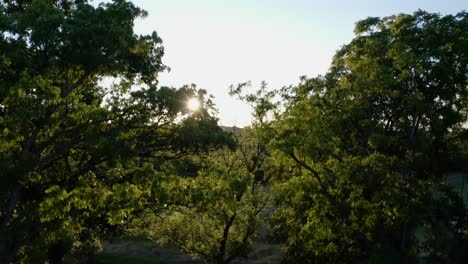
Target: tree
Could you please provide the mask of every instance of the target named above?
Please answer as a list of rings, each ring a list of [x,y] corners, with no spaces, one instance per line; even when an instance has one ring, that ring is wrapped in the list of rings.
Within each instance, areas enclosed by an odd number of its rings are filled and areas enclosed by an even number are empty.
[[[268,195],[265,191],[262,183],[263,177],[263,161],[265,157],[265,151],[258,142],[252,130],[246,128],[242,130],[242,134],[237,149],[228,148],[212,151],[206,156],[192,157],[181,164],[178,160],[174,165],[171,161],[166,166],[166,172],[160,175],[160,180],[156,191],[154,191],[160,206],[149,208],[141,218],[135,220],[131,233],[144,236],[160,244],[173,244],[196,259],[209,263],[231,263],[241,258],[247,258],[251,245],[256,237],[261,223],[262,215],[268,203]]]
[[[230,140],[217,125],[217,119],[211,116],[212,103],[206,96],[206,92],[193,86],[185,86],[179,89],[157,86],[157,74],[166,68],[161,61],[163,50],[161,40],[155,32],[150,35],[136,35],[133,31],[133,20],[147,14],[129,2],[120,0],[94,6],[84,1],[63,1],[38,0],[34,1],[0,1],[0,158],[1,174],[0,262],[18,261],[33,262],[60,262],[65,253],[88,254],[91,261],[93,252],[100,247],[100,238],[124,224],[141,208],[153,203],[151,192],[154,176],[161,162],[207,147],[224,144]],[[191,97],[197,97],[204,105],[197,113],[189,113],[184,104]],[[114,81],[110,88],[102,84],[105,79]],[[191,134],[195,126],[198,133]]]
[[[273,177],[273,190],[279,207],[274,214],[272,228],[286,244],[285,262],[310,263],[399,262],[404,261],[415,262],[419,260],[452,263],[466,259],[466,208],[453,193],[447,181],[447,173],[456,163],[466,171],[466,165],[456,161],[466,159],[467,118],[468,93],[467,86],[467,35],[468,17],[466,12],[445,16],[418,11],[411,15],[402,14],[383,18],[369,18],[355,24],[356,37],[337,52],[329,72],[324,76],[313,78],[302,78],[299,85],[275,92],[285,101],[274,111],[273,120],[258,123],[265,135],[275,168],[269,172]],[[266,103],[259,94],[243,96],[256,107],[255,113],[264,113],[276,104]],[[266,97],[275,98],[267,92]]]

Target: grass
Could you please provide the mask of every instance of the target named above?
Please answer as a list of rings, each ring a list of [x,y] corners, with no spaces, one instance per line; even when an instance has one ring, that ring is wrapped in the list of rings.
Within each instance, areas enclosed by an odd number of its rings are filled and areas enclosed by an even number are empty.
[[[157,245],[152,242],[146,240],[127,238],[119,239],[112,242],[106,241],[103,242],[103,251],[96,256],[96,263],[101,264],[151,264],[155,263],[168,264],[197,263],[190,256],[173,247],[162,247]],[[276,263],[280,256],[280,246],[275,244],[270,244],[264,241],[256,241],[253,246],[253,250],[248,260],[240,261],[238,263],[266,264],[269,263]]]
[[[132,264],[136,263],[141,264],[165,263],[170,263],[168,262],[163,262],[163,261],[159,259],[149,260],[143,258],[127,256],[123,255],[116,255],[106,254],[102,253],[104,254],[99,254],[96,258],[96,263],[101,264]]]
[[[462,198],[464,202],[465,206],[468,206],[468,180],[465,174],[464,174],[460,172],[453,172],[449,174],[448,178],[449,182],[453,187],[454,191],[459,194]]]
[[[107,241],[103,241],[103,252],[97,255],[96,262],[102,264],[112,263],[121,264],[133,263],[142,264],[150,264],[154,263],[171,264],[192,263],[194,262],[191,257],[187,255],[175,248],[171,247],[161,247],[150,241],[137,238],[134,239],[130,238],[127,238],[111,242]]]

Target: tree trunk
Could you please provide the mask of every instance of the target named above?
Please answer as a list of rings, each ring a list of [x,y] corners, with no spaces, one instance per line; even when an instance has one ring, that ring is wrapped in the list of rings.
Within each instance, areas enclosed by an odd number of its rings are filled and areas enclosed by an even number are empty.
[[[235,219],[236,215],[237,214],[235,214],[231,216],[225,226],[223,233],[223,238],[222,238],[220,247],[218,255],[216,259],[216,263],[221,264],[225,264],[227,263],[224,259],[226,252],[226,246],[230,229]]]

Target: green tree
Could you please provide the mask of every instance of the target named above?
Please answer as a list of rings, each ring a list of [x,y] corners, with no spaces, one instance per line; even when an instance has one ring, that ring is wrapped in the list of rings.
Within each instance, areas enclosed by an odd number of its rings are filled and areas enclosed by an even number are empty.
[[[196,259],[209,263],[230,263],[242,258],[247,258],[252,244],[257,235],[262,219],[262,214],[266,209],[269,195],[264,191],[263,178],[263,164],[265,156],[265,150],[258,142],[252,130],[244,129],[236,150],[226,148],[210,152],[207,156],[193,157],[183,163],[178,162],[174,164],[170,161],[166,166],[166,172],[160,174],[159,184],[154,193],[159,206],[148,208],[147,213],[135,221],[136,226],[130,231],[139,235],[143,235],[160,244],[173,244]],[[183,173],[188,171],[192,173]]]
[[[445,16],[418,11],[411,15],[402,14],[383,18],[369,18],[357,23],[355,29],[356,37],[338,51],[327,75],[314,78],[302,78],[300,84],[276,92],[284,100],[280,107],[273,109],[273,118],[266,122],[258,122],[272,155],[273,190],[279,207],[273,215],[272,228],[286,244],[285,263],[415,262],[424,259],[429,262],[453,263],[465,259],[467,240],[466,209],[447,184],[447,173],[456,165],[466,171],[466,165],[456,160],[467,160],[466,152],[468,99],[467,80],[468,17],[466,12]],[[241,97],[253,104],[257,113],[265,114],[276,105],[261,98],[275,98],[270,91]],[[235,93],[242,94],[242,89],[238,89]]]
[[[157,86],[157,74],[166,68],[161,61],[163,50],[160,39],[154,31],[151,35],[135,35],[132,21],[147,14],[130,2],[119,0],[93,6],[84,1],[70,1],[36,0],[32,1],[0,1],[0,166],[2,170],[0,181],[1,196],[0,203],[0,262],[19,261],[38,264],[48,258],[50,263],[59,263],[65,253],[88,254],[91,261],[93,252],[100,247],[100,238],[124,225],[141,208],[153,203],[151,193],[154,176],[162,161],[176,158],[202,148],[224,143],[229,138],[217,125],[217,119],[211,116],[212,104],[203,90],[198,90],[193,86],[186,86],[179,89]],[[189,113],[184,102],[195,96],[205,105],[195,113]],[[114,80],[111,88],[101,85],[103,80]]]

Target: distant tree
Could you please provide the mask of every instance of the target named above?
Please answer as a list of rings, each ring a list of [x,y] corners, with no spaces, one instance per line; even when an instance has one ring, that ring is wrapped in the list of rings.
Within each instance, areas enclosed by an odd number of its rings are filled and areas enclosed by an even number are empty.
[[[468,16],[466,12],[444,16],[418,11],[411,15],[402,14],[383,18],[369,18],[357,23],[355,29],[356,37],[338,51],[327,75],[314,78],[303,78],[298,86],[285,88],[272,94],[266,90],[262,94],[243,95],[243,89],[232,89],[235,93],[254,105],[256,113],[262,114],[257,126],[263,133],[272,157],[271,175],[274,183],[272,189],[279,207],[273,215],[272,228],[286,244],[285,263],[356,263],[369,262],[384,263],[415,262],[460,263],[467,259],[467,209],[448,185],[447,172],[456,166],[466,171],[466,148],[468,113],[468,55]],[[279,106],[264,98],[273,99],[281,94],[283,102]]]
[[[265,152],[250,129],[244,129],[237,149],[227,148],[211,152],[207,157],[187,159],[185,164],[195,164],[195,166],[184,166],[180,164],[166,166],[167,172],[160,175],[159,188],[154,192],[161,206],[149,208],[141,218],[135,220],[132,233],[145,236],[158,243],[174,245],[198,260],[209,263],[230,263],[248,257],[253,241],[257,236],[262,218],[262,214],[265,210],[268,203],[268,195],[265,191],[262,183],[263,177],[263,161],[265,157]],[[190,168],[194,173],[181,173],[180,168]]]
[[[100,238],[128,221],[135,212],[153,202],[151,192],[155,174],[160,163],[203,148],[223,143],[230,140],[217,125],[217,119],[209,115],[212,104],[204,91],[188,86],[177,89],[157,86],[157,74],[166,68],[161,62],[163,51],[160,39],[154,31],[151,35],[136,35],[133,31],[133,20],[147,14],[128,1],[118,0],[96,6],[80,1],[35,0],[31,1],[0,1],[0,171],[0,262],[18,261],[40,263],[48,259],[50,263],[61,262],[64,253],[91,254],[100,247]],[[198,112],[189,114],[185,106],[186,100],[195,96],[205,105]],[[102,87],[102,82],[113,80],[112,88]]]

